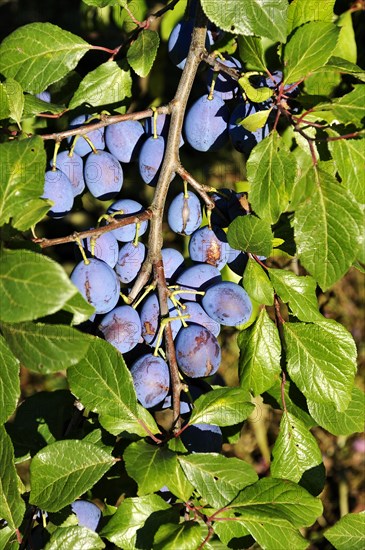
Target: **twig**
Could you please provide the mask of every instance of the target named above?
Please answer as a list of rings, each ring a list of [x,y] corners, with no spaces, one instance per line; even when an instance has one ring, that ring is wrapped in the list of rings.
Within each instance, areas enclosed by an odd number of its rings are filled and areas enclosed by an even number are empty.
[[[215,207],[215,203],[206,192],[214,192],[215,190],[214,188],[204,185],[200,184],[180,163],[176,169],[176,172],[181,176],[183,180],[187,181],[193,188],[201,197],[205,203],[207,208],[211,210]]]

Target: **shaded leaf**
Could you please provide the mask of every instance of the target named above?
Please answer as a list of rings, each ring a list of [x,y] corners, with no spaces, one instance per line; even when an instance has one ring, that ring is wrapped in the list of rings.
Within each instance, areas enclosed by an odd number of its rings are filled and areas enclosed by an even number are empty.
[[[345,187],[349,190],[360,203],[365,203],[365,139],[338,139],[337,141],[328,141],[328,146],[336,165],[337,170]],[[340,135],[331,130],[326,130],[332,138]]]
[[[324,2],[319,2],[316,0],[293,0],[290,5],[288,11],[288,36],[292,31],[292,30],[310,21],[325,21],[332,22],[334,15],[333,10],[334,8],[335,0],[327,0]]]
[[[316,294],[316,282],[311,276],[298,276],[290,271],[279,269],[269,269],[269,275],[276,292],[284,303],[288,303],[292,312],[299,320],[310,322],[315,322],[319,320],[323,320],[323,316],[319,312]]]
[[[2,335],[0,335],[0,421],[2,425],[15,410],[20,393],[19,369],[20,370],[19,362],[16,357],[12,353]]]
[[[25,504],[19,493],[18,484],[18,479],[14,463],[14,453],[12,443],[10,438],[6,432],[4,427],[0,425],[0,517],[5,520],[12,529],[18,528],[22,522],[25,511]]]
[[[266,70],[266,65],[264,55],[264,51],[261,37],[253,36],[238,36],[238,42],[240,57],[245,63],[248,68],[252,70]]]
[[[162,525],[160,527],[155,535],[153,548],[156,550],[176,550],[177,548],[180,550],[191,550],[197,548],[202,540],[201,533],[201,526],[196,521],[185,521],[178,525],[170,523]]]
[[[20,122],[22,118],[24,107],[24,96],[22,88],[20,84],[16,80],[9,78],[3,83],[6,93],[8,102],[9,112],[9,117],[13,119],[17,123],[19,127],[21,127]]]

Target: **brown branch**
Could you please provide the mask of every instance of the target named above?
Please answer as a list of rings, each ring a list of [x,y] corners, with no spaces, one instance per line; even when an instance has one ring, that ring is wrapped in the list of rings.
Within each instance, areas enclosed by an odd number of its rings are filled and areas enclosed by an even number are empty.
[[[210,197],[207,193],[210,192],[214,192],[215,190],[214,188],[201,184],[200,184],[180,163],[176,169],[176,172],[180,175],[182,179],[188,182],[193,188],[201,197],[205,203],[207,208],[211,210],[215,207],[215,203]]]
[[[204,62],[212,67],[214,71],[222,72],[226,74],[232,78],[232,79],[237,80],[242,76],[240,71],[236,69],[228,67],[222,61],[218,59],[214,53],[208,53],[206,50],[201,53],[201,58]]]
[[[62,244],[74,242],[78,241],[78,240],[94,236],[98,236],[118,228],[135,223],[141,222],[152,218],[152,211],[148,209],[138,214],[134,214],[133,216],[129,216],[122,219],[111,218],[109,224],[95,229],[91,229],[80,232],[75,232],[67,236],[52,239],[42,238],[31,239],[34,243],[39,244],[41,248],[45,248]]]
[[[66,130],[61,132],[57,132],[50,134],[44,134],[39,136],[44,140],[62,141],[63,139],[77,135],[84,135],[94,130],[127,120],[141,120],[153,116],[155,110],[149,109],[131,113],[116,115],[110,115],[100,114],[100,121],[82,125],[76,128]],[[170,103],[169,105],[156,108],[157,114],[170,114],[171,110]]]

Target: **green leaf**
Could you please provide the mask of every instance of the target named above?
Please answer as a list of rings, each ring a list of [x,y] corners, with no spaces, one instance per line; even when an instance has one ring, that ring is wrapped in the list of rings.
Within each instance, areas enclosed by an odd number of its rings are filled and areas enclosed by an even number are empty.
[[[301,26],[305,23],[312,21],[325,21],[332,22],[334,15],[333,10],[334,8],[335,0],[327,0],[324,2],[319,2],[316,0],[293,0],[290,5],[288,11],[288,26],[287,31],[288,35],[296,28]]]
[[[237,538],[238,539],[245,537],[250,537],[250,533],[244,525],[244,524],[239,517],[235,517],[235,521],[226,520],[228,521],[218,521],[214,523],[214,532],[219,538],[222,543],[226,545],[227,548],[229,548],[229,542],[233,539]],[[232,513],[229,509],[227,511],[219,513],[219,518],[225,517],[232,517]]]
[[[265,519],[273,519],[286,520],[295,527],[299,528],[311,525],[321,514],[323,509],[321,501],[311,495],[302,487],[291,481],[273,478],[262,478],[254,484],[241,491],[230,506],[235,507],[239,507],[241,513],[246,518],[253,517]]]
[[[132,81],[130,71],[122,68],[114,61],[108,61],[87,74],[81,82],[69,103],[69,108],[72,109],[84,104],[88,104],[95,107],[120,102],[126,98],[131,96]]]
[[[284,303],[288,303],[293,314],[300,320],[308,322],[315,322],[319,320],[323,320],[323,316],[319,312],[316,294],[316,282],[311,276],[298,276],[291,272],[281,269],[269,269],[269,275],[276,292]]]
[[[331,124],[334,122],[346,124],[354,124],[361,129],[361,122],[365,116],[364,88],[363,84],[356,84],[351,92],[339,98],[334,99],[331,103],[321,103],[316,106],[313,112],[319,119],[321,118]]]
[[[260,110],[244,118],[240,124],[246,129],[251,132],[254,132],[261,128],[265,125],[270,114],[273,109],[267,109],[265,110]]]
[[[68,301],[72,297],[78,293],[77,288],[73,285],[60,265],[47,257],[27,250],[1,250],[0,255],[0,291],[2,298],[0,313],[0,320],[7,322],[17,322],[28,321],[54,313],[62,308]]]
[[[355,34],[352,19],[352,10],[347,10],[340,15],[335,23],[340,27],[340,33],[338,42],[336,47],[333,53],[333,56],[342,58],[349,61],[349,62],[356,63],[357,59],[357,48]]]
[[[324,535],[327,540],[329,540],[336,550],[361,550],[364,548],[365,538],[365,511],[358,513],[349,513],[344,516],[333,526],[325,531]]]
[[[303,395],[291,380],[287,379],[284,386],[284,397],[287,410],[302,422],[308,429],[314,428],[317,424],[308,411],[307,401]],[[266,402],[275,409],[283,410],[284,409],[282,401],[282,389],[281,380],[279,379],[267,392],[265,399]]]
[[[33,457],[30,468],[30,478],[31,484],[30,503],[50,512],[56,512],[69,504],[89,489],[108,471],[115,461],[109,454],[95,445],[78,440],[62,440],[51,444],[41,450]]]
[[[33,93],[38,93],[44,90],[51,84],[58,81],[75,67],[79,61],[92,46],[79,37],[50,23],[32,23],[18,28],[4,39],[0,47],[0,72],[9,78],[13,78],[22,86],[23,90]]]
[[[4,119],[9,118],[10,113],[9,109],[8,98],[4,84],[0,82],[0,120]]]
[[[357,255],[360,242],[360,233],[362,225],[362,216],[360,208],[352,196],[338,182],[334,177],[320,169],[313,167],[311,171],[313,178],[313,186],[305,201],[298,206],[295,213],[294,222],[295,240],[299,257],[303,265],[319,284],[324,291],[331,286],[347,272]]]
[[[130,65],[137,75],[143,78],[147,76],[149,73],[156,57],[159,44],[159,36],[156,31],[148,30],[143,30],[132,44],[127,53],[127,59]]]
[[[308,408],[311,415],[320,426],[332,434],[337,435],[350,435],[357,432],[362,432],[364,427],[365,413],[365,395],[358,387],[353,387],[351,394],[351,400],[346,410],[342,412],[338,412],[333,404],[325,403],[320,403],[310,399],[307,400]]]
[[[178,459],[187,477],[191,483],[206,502],[215,507],[223,507],[232,501],[243,488],[256,482],[258,477],[255,471],[251,465],[237,458],[228,458],[224,456],[212,453],[208,454],[204,453],[196,453],[188,455],[180,455]]]
[[[124,550],[133,550],[152,547],[152,539],[159,526],[168,522],[171,514],[171,508],[159,495],[153,494],[140,497],[130,498],[124,499],[106,526],[101,530],[100,535],[104,537]],[[147,539],[150,543],[148,546],[142,543]]]
[[[314,21],[305,24],[298,29],[296,31],[285,47],[284,58],[284,64],[286,68],[284,72],[284,83],[293,83],[304,78],[309,74],[325,64],[332,54],[336,46],[339,34],[339,30],[332,22]]]
[[[85,527],[77,525],[75,526],[63,527],[58,527],[52,534],[50,541],[46,546],[46,550],[58,550],[62,548],[62,550],[101,550],[106,546],[97,533]]]
[[[131,374],[125,363],[121,354],[110,344],[96,337],[89,347],[88,352],[78,364],[69,368],[68,373],[68,380],[72,391],[82,402],[84,406],[100,415],[99,419],[102,426],[113,435],[117,435],[124,431],[146,436],[146,430],[140,423],[141,418]],[[159,431],[151,415],[147,411],[144,420],[148,418],[147,428],[155,434]]]
[[[22,231],[27,229],[39,221],[49,209],[49,205],[43,200],[39,198],[43,194],[44,184],[44,174],[46,167],[46,155],[43,141],[39,136],[24,140],[0,144],[0,163],[2,167],[2,179],[0,185],[0,226],[10,221],[14,227]]]
[[[250,396],[248,392],[237,387],[235,388],[219,388],[202,395],[198,397],[194,403],[194,408],[189,420],[189,424],[205,423],[210,424],[214,424],[220,426],[229,426],[240,423],[248,417],[254,409],[254,405],[250,401]]]
[[[360,203],[365,203],[365,180],[364,176],[365,158],[365,139],[338,139],[337,141],[328,141],[328,146],[336,165],[337,170],[342,180],[343,185],[349,190]],[[331,130],[326,130],[330,137],[339,137],[339,134]]]
[[[142,496],[160,490],[163,486],[167,485],[170,491],[181,499],[185,501],[189,499],[194,489],[185,476],[180,466],[177,461],[176,454],[170,451],[168,448],[149,444],[144,441],[138,441],[129,445],[125,451],[123,456],[128,475],[134,479],[138,485],[138,495]]]
[[[239,36],[237,41],[239,49],[240,57],[245,64],[250,70],[266,71],[266,65],[264,55],[264,51],[261,37],[251,36]]]
[[[229,245],[235,249],[249,252],[256,255],[269,256],[272,249],[272,242],[273,236],[270,224],[264,220],[259,219],[255,216],[249,215],[244,216],[239,216],[233,220],[229,226],[227,236]]]
[[[247,530],[256,540],[262,549],[267,550],[286,550],[290,548],[297,550],[306,550],[308,547],[308,540],[307,542],[295,528],[287,521],[275,518],[269,518],[253,517],[251,518],[245,518],[242,522],[243,525]]]
[[[18,487],[18,479],[14,464],[14,453],[12,443],[10,438],[6,432],[4,427],[0,425],[0,517],[5,520],[13,530],[19,527],[23,519],[25,511],[25,504],[20,495]]]
[[[119,4],[122,5],[122,0],[119,3],[118,0],[82,0],[84,3],[90,6],[94,6],[100,8],[102,8],[108,6],[114,6]],[[127,2],[127,0],[126,0],[126,4]]]
[[[334,71],[337,71],[341,73],[354,75],[353,76],[361,81],[365,81],[365,72],[362,68],[357,65],[339,57],[335,56],[331,56],[329,60],[326,65],[326,67]]]
[[[339,412],[345,411],[350,402],[356,368],[356,346],[350,333],[340,324],[332,320],[326,320],[315,324],[297,323],[284,323],[284,331],[286,344],[287,362],[288,373],[294,382],[307,398],[325,404],[333,404]]]
[[[280,362],[281,348],[279,335],[276,327],[269,317],[265,309],[262,309],[255,323],[247,329],[239,333],[238,340],[238,345],[240,349],[239,370],[240,385],[243,389],[252,391],[255,396],[261,394],[272,386],[279,377],[281,370]]]
[[[208,18],[219,27],[226,31],[241,35],[251,35],[264,36],[275,41],[285,42],[286,38],[287,12],[288,6],[286,0],[276,0],[273,4],[272,0],[251,0],[249,3],[244,0],[227,0],[223,3],[219,0],[202,0],[201,4],[204,11]]]
[[[24,96],[22,88],[20,84],[15,80],[9,77],[3,84],[7,96],[7,100],[9,111],[9,117],[13,119],[17,124],[20,128],[20,122],[22,118],[24,107]]]
[[[238,81],[238,83],[241,87],[249,100],[255,103],[260,103],[265,101],[269,99],[273,94],[273,90],[267,87],[257,88],[251,84],[249,79],[250,73],[247,73],[241,77]]]
[[[70,327],[62,325],[48,325],[41,323],[20,323],[18,324],[2,324],[1,328],[9,346],[15,355],[26,368],[44,374],[60,371],[78,363],[86,353],[92,340],[89,336],[78,331]]]
[[[93,313],[95,312],[95,308],[88,303],[80,293],[77,293],[69,299],[64,305],[63,308],[64,310],[73,314],[73,318],[71,324],[76,325],[88,320]]]
[[[25,99],[23,118],[31,117],[37,115],[41,113],[46,113],[57,114],[61,113],[65,110],[65,106],[46,102],[31,94],[24,94],[24,101]]]
[[[201,534],[201,526],[196,521],[184,521],[183,523],[178,525],[170,523],[161,525],[155,536],[153,546],[154,550],[191,550],[199,547],[202,539]]]
[[[269,278],[268,278],[264,269],[253,259],[249,258],[248,262],[243,275],[243,286],[251,298],[260,304],[269,305],[273,306],[274,298],[274,290]]]
[[[247,163],[247,178],[251,185],[251,190],[249,194],[249,199],[256,214],[272,224],[278,221],[281,214],[287,207],[290,199],[297,169],[296,161],[292,154],[286,147],[278,132],[274,131],[257,145],[253,149]]]
[[[322,463],[322,454],[319,448],[316,440],[307,427],[297,418],[289,412],[284,411],[280,424],[280,430],[274,446],[272,450],[273,460],[271,467],[271,474],[273,477],[287,479],[295,482],[299,482],[306,471],[316,467]]]
[[[4,550],[18,550],[19,548],[19,541],[18,543],[16,532],[7,525],[0,529],[0,548],[4,548]]]
[[[19,362],[14,356],[3,337],[0,334],[0,423],[3,424],[15,410],[20,394],[20,388],[19,371],[20,369]]]

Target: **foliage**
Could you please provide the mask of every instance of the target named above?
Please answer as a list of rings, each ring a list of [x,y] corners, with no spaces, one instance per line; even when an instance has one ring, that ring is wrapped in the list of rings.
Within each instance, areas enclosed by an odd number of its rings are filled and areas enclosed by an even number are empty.
[[[362,8],[360,1],[338,16],[333,11],[334,0],[321,3],[304,0],[228,0],[174,1],[165,5],[139,0],[84,0],[83,12],[107,18],[118,30],[118,45],[98,46],[52,23],[30,23],[13,30],[0,44],[0,161],[2,168],[0,191],[1,248],[0,253],[0,475],[0,548],[45,548],[202,549],[248,547],[255,543],[266,550],[309,548],[312,526],[323,511],[320,495],[326,478],[322,455],[311,428],[319,425],[333,435],[350,435],[363,429],[364,395],[356,385],[356,344],[345,326],[324,316],[317,300],[353,267],[364,270],[364,69],[356,64],[356,42],[352,22]],[[129,209],[116,207],[102,177],[97,198],[87,189],[61,221],[51,211],[53,203],[44,193],[44,171],[56,172],[58,150],[69,140],[70,160],[77,142],[96,154],[93,138],[126,120],[145,121],[128,135],[131,160],[138,159],[142,133],[153,145],[158,133],[162,154],[151,153],[143,162],[148,174],[147,187],[132,162],[121,164],[127,176],[117,199],[133,195],[147,205],[131,201]],[[70,254],[54,251],[78,245],[86,265],[92,255],[97,278],[99,236],[112,233],[120,241],[136,245],[150,222],[147,255],[134,260],[133,276],[122,284],[120,304],[131,304],[136,310],[150,291],[157,291],[156,308],[144,310],[150,325],[120,327],[123,343],[134,329],[140,336],[123,356],[112,344],[93,300],[91,283],[84,292],[70,281]],[[271,449],[272,461],[258,474],[252,464],[223,452],[222,443],[235,443],[245,420],[260,416],[259,395],[281,411],[280,431]],[[206,264],[197,278],[178,284],[179,264],[169,273],[168,262],[160,258],[164,239],[185,248],[185,268],[189,263],[187,222],[194,224],[187,199],[195,194],[205,206],[204,226],[211,241],[194,237]],[[201,295],[224,278],[220,298],[209,306],[212,320],[199,334],[210,335],[198,355],[193,343],[185,350],[193,378],[186,377],[175,353],[174,331],[186,331],[190,316],[183,313],[191,298],[204,305]],[[153,387],[145,387],[132,367],[136,360],[153,351],[149,344],[169,363],[170,383],[163,403],[148,409],[139,404]],[[222,180],[214,188],[188,171],[189,155],[199,163],[214,162],[209,150],[239,156],[242,169],[235,188],[226,189]],[[364,513],[349,513],[323,534],[337,550],[364,548]],[[210,376],[214,356],[234,329],[240,353],[236,370],[238,385],[223,387],[221,376]],[[171,200],[169,188],[174,175],[185,183],[180,205],[168,216],[181,218],[182,237],[173,237],[163,224]],[[103,515],[95,533],[69,507],[78,498],[96,501]],[[181,63],[186,67],[181,74],[168,58],[168,36],[183,17]],[[52,391],[25,396],[19,381],[19,372],[51,380]],[[178,83],[165,106],[160,105],[158,78],[171,72],[171,80]],[[185,109],[191,92],[187,110],[202,95],[209,108],[198,110],[184,130]],[[227,120],[234,107],[244,101],[254,107],[247,117]],[[208,360],[202,381],[194,372],[196,356]],[[243,308],[245,323],[229,322],[235,308]],[[206,88],[206,72],[214,69],[215,90]],[[194,122],[195,141],[209,140],[194,151],[189,134]],[[227,68],[223,62],[233,54],[242,68]],[[229,144],[229,127],[242,136],[242,144],[233,141]],[[80,114],[90,117],[77,127],[70,124]],[[118,277],[129,277],[118,256]],[[103,59],[85,70],[87,58]],[[238,283],[240,300],[228,292]],[[133,235],[124,239],[119,232],[128,227]],[[212,118],[213,95],[220,107]],[[198,203],[195,228],[202,222]],[[89,170],[84,180],[95,177]]]

